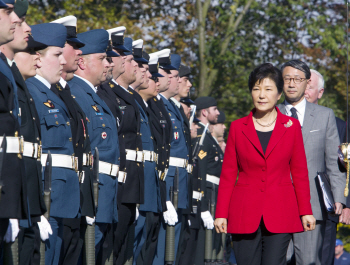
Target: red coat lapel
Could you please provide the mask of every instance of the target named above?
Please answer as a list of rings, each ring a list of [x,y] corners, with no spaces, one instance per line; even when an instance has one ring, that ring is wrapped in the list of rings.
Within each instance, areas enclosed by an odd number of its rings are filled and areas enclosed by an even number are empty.
[[[247,119],[243,122],[245,125],[242,131],[243,133],[253,145],[260,154],[264,157],[264,155],[261,144],[255,129],[252,117],[254,110],[250,112],[250,114],[245,118]]]
[[[276,108],[277,112],[277,118],[275,126],[270,139],[265,153],[265,157],[268,158],[268,157],[281,138],[282,138],[288,128],[284,125],[287,124],[289,119],[285,116]]]

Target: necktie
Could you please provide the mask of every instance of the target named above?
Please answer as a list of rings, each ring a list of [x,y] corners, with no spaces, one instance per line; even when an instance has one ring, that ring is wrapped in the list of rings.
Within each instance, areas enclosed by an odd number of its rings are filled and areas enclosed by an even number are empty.
[[[292,117],[298,120],[297,110],[296,110],[293,106],[290,110],[292,114],[291,117]]]

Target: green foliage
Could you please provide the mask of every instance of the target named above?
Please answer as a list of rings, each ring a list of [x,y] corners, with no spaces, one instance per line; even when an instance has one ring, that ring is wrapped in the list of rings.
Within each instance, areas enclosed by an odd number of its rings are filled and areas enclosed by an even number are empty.
[[[175,1],[165,0],[158,1],[140,0],[31,0],[27,20],[31,24],[49,22],[65,15],[75,15],[78,19],[78,32],[99,28],[106,29],[123,25],[127,28],[126,35],[135,38],[144,38],[146,46],[144,50],[151,52],[167,47],[182,56],[183,63],[192,67],[193,86],[197,89],[194,96],[211,95],[218,99],[220,109],[225,110],[228,120],[233,120],[248,114],[252,107],[252,103],[247,84],[249,74],[255,67],[264,62],[270,62],[279,67],[284,62],[291,59],[302,59],[325,76],[326,84],[326,91],[319,103],[333,109],[338,117],[345,118],[346,64],[346,6],[338,1],[318,0],[221,0],[215,1],[205,0],[179,0]],[[209,5],[203,19],[204,33],[204,48],[199,43],[198,1],[205,12],[207,3]],[[201,61],[199,51],[203,48],[204,55]]]

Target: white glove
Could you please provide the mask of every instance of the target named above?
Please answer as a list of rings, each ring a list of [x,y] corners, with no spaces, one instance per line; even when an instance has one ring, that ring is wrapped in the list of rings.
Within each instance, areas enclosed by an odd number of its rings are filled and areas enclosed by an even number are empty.
[[[137,207],[136,206],[136,210],[135,221],[137,221],[139,217],[139,211]]]
[[[95,222],[95,217],[91,218],[91,217],[86,216],[86,221],[88,225],[92,226]]]
[[[177,213],[171,201],[166,201],[167,209],[168,210],[164,212],[163,215],[165,222],[166,223],[173,226],[174,225],[178,222],[178,218]]]
[[[204,211],[206,212],[201,212],[201,217],[203,221],[204,225],[207,229],[213,229],[214,227],[214,221],[209,211]]]
[[[40,232],[40,236],[42,241],[46,241],[46,240],[50,237],[48,236],[53,234],[51,226],[47,219],[43,216],[41,216],[41,218],[40,222],[37,222]]]
[[[7,243],[14,242],[17,236],[18,236],[19,230],[19,224],[18,219],[9,219],[9,224],[6,233],[4,237],[5,242]]]

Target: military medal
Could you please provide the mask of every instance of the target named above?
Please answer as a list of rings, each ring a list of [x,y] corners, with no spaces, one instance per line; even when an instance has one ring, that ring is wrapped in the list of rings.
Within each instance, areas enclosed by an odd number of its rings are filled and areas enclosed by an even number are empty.
[[[47,107],[52,109],[55,108],[54,104],[50,101],[52,100],[47,100],[47,102],[42,103]]]
[[[175,140],[178,140],[179,138],[179,133],[177,132],[175,132],[174,135]]]
[[[102,132],[101,137],[103,138],[101,139],[106,139],[107,137],[107,133],[106,132]]]

